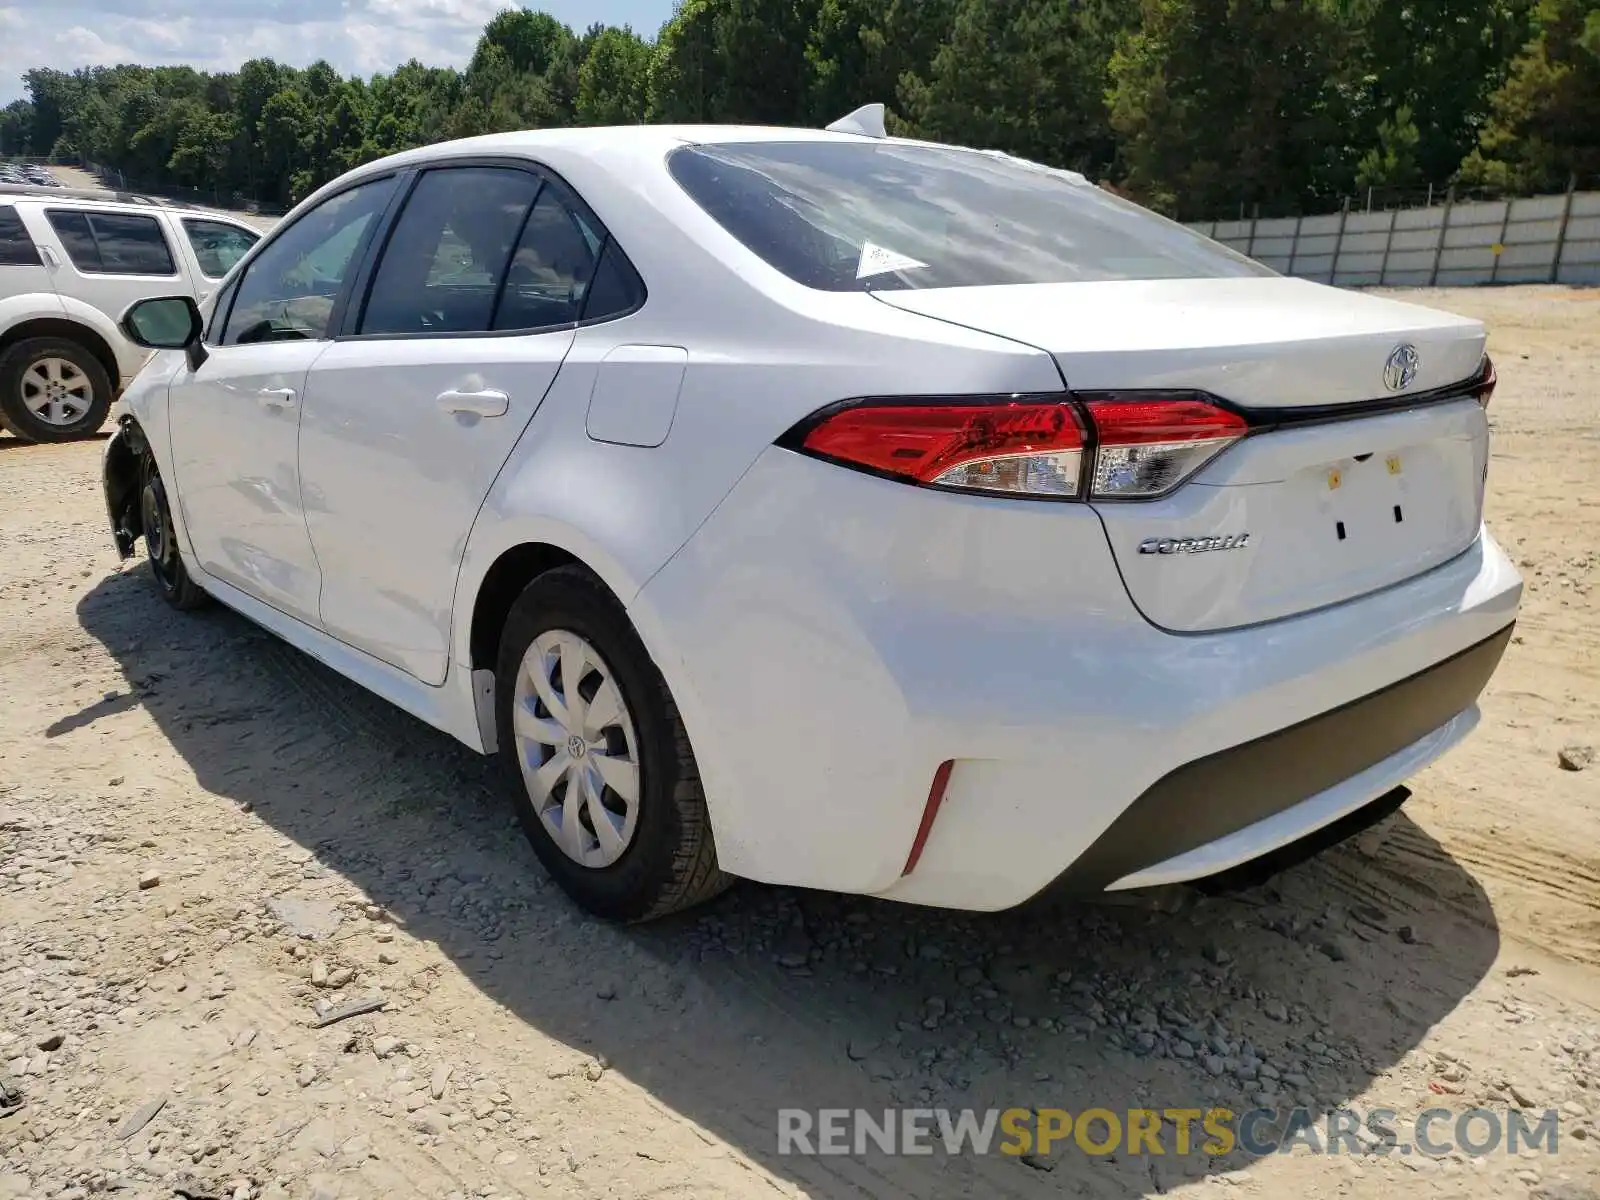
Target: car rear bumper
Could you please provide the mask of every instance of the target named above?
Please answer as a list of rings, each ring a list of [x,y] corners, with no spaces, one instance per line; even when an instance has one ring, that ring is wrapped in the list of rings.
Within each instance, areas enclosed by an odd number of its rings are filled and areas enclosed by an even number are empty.
[[[1464,738],[1478,723],[1477,699],[1500,660],[1513,632],[1510,625],[1495,635],[1398,683],[1294,725],[1179,767],[1148,788],[1071,865],[1057,882],[1076,890],[1124,889],[1203,878],[1240,865],[1349,814],[1389,791]]]
[[[1142,886],[1222,872],[1348,818],[1456,743],[1477,721],[1475,700],[1509,639],[1522,581],[1486,531],[1459,557],[1401,584],[1348,603],[1255,627],[1179,636],[1149,625],[1129,603],[1097,517],[1085,508],[931,493],[770,450],[683,549],[636,597],[631,611],[677,699],[699,760],[723,868],[753,878],[975,910],[1011,907],[1053,884],[1092,889]],[[914,870],[904,873],[936,772],[949,761],[948,783]]]

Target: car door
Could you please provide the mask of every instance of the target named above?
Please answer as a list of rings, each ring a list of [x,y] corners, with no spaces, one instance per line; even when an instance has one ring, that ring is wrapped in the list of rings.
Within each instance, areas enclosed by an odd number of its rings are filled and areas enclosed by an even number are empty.
[[[187,365],[174,377],[169,390],[169,426],[179,502],[194,554],[205,572],[304,622],[318,624],[320,573],[302,512],[298,435],[307,370],[326,349],[357,269],[397,185],[394,176],[360,183],[327,199],[279,231],[244,268],[216,305],[200,365]]]
[[[442,683],[447,672],[453,592],[467,536],[489,488],[553,382],[574,337],[605,241],[598,222],[561,183],[525,166],[482,163],[436,167],[419,174],[366,285],[364,302],[347,316],[347,332],[317,361],[309,377],[300,439],[308,525],[323,572],[321,617],[328,632],[432,684]]]
[[[12,204],[2,204],[0,208],[0,300],[27,295],[55,298],[54,285],[40,250],[21,212]]]
[[[64,260],[52,266],[56,290],[92,305],[114,322],[138,299],[189,291],[165,225],[156,214],[49,203],[42,209],[49,233],[59,245]]]

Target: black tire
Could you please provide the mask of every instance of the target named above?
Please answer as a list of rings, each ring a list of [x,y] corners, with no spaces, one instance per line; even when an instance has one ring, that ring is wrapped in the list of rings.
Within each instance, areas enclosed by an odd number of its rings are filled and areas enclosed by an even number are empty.
[[[163,483],[153,456],[147,448],[141,457],[139,506],[140,526],[153,581],[160,596],[175,609],[186,611],[203,606],[211,598],[189,576],[178,549],[177,537]]]
[[[496,673],[498,752],[511,782],[514,807],[524,831],[544,867],[578,905],[595,916],[626,923],[648,920],[709,900],[730,885],[733,879],[720,871],[695,757],[669,690],[620,605],[598,580],[581,567],[562,567],[536,578],[513,604],[502,633]],[[632,840],[616,861],[604,867],[588,867],[565,855],[542,823],[523,778],[511,716],[517,676],[525,653],[540,634],[561,629],[586,639],[606,661],[633,721],[640,769],[638,814]]]
[[[41,337],[25,339],[12,346],[0,360],[0,413],[6,426],[21,439],[36,442],[58,442],[91,436],[103,426],[113,401],[113,385],[105,366],[84,344],[67,338]],[[87,393],[88,406],[84,413],[69,423],[53,423],[43,419],[29,407],[25,386],[31,391],[37,384],[25,378],[34,365],[50,358],[70,364],[72,374],[67,383]]]

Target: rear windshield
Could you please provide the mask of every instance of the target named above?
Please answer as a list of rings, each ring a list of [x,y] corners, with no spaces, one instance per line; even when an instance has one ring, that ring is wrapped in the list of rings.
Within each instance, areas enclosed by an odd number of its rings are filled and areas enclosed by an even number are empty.
[[[1272,271],[1202,236],[1065,173],[987,152],[885,142],[806,141],[690,146],[672,152],[667,165],[677,183],[733,236],[779,271],[802,284],[823,290],[912,289],[1057,282],[1271,275]]]

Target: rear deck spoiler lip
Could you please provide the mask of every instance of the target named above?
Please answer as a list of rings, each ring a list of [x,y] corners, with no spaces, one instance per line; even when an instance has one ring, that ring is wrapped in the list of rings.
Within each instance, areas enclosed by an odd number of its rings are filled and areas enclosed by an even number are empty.
[[[1080,401],[1154,395],[1197,399],[1235,413],[1244,418],[1252,435],[1277,429],[1334,423],[1467,399],[1477,399],[1480,390],[1494,379],[1494,367],[1486,354],[1477,371],[1468,378],[1426,391],[1388,396],[1347,403],[1310,405],[1287,408],[1266,408],[1241,405],[1200,389],[1113,389],[1071,390],[1071,396]]]

